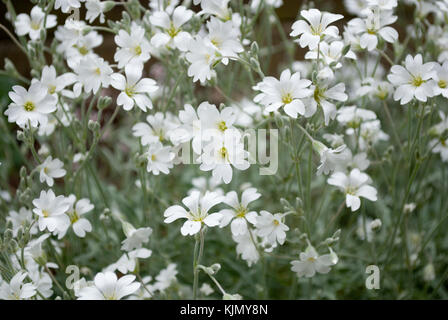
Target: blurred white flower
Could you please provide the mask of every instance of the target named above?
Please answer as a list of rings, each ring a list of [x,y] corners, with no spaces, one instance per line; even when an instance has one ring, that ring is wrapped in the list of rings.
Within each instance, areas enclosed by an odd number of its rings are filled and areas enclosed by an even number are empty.
[[[40,38],[42,30],[47,29],[53,28],[57,23],[57,16],[49,14],[47,16],[40,7],[36,5],[32,9],[29,15],[23,13],[18,15],[14,23],[16,29],[16,33],[20,36],[23,36],[29,34],[31,40],[36,40]],[[43,25],[45,20],[45,26]]]
[[[57,159],[53,159],[52,156],[48,156],[43,163],[39,165],[40,175],[40,181],[41,183],[45,182],[48,186],[52,187],[54,183],[54,178],[60,178],[66,175],[66,170],[63,168],[64,164],[61,160]]]
[[[0,300],[24,300],[28,299],[32,297],[36,294],[36,287],[31,283],[24,283],[24,281],[27,276],[27,272],[20,271],[16,273],[9,283],[3,281],[0,286]]]
[[[346,204],[353,212],[359,209],[361,204],[360,197],[363,197],[371,201],[377,201],[377,191],[373,186],[368,185],[371,181],[370,177],[356,168],[352,170],[348,175],[343,172],[337,172],[333,173],[328,180],[328,184],[336,186],[340,188],[346,195]]]
[[[323,274],[327,273],[331,270],[331,266],[335,265],[338,261],[338,257],[330,247],[329,249],[331,253],[323,255],[318,255],[318,254],[314,247],[309,244],[305,251],[300,253],[300,260],[295,260],[291,261],[292,266],[291,269],[292,271],[296,272],[298,277],[303,277],[310,278],[314,276],[317,272]]]
[[[140,283],[134,281],[136,277],[133,275],[125,275],[118,279],[115,273],[111,272],[106,272],[104,273],[99,273],[95,276],[93,285],[85,287],[80,290],[78,294],[78,300],[119,300],[137,291],[140,287]]]

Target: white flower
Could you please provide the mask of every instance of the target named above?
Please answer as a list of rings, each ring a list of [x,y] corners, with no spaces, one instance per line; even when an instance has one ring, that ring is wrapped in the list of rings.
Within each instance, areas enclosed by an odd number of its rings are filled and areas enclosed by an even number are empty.
[[[248,159],[249,153],[244,148],[244,144],[241,139],[241,133],[236,129],[227,129],[223,135],[218,131],[218,135],[212,133],[217,131],[208,130],[213,136],[212,141],[203,148],[203,152],[197,160],[201,163],[200,170],[204,171],[208,171],[212,170],[212,176],[219,181],[222,179],[226,184],[231,182],[233,173],[232,166],[239,170],[244,170],[248,169],[250,165]]]
[[[27,276],[27,272],[20,271],[16,273],[9,283],[9,284],[5,281],[2,282],[0,286],[0,300],[23,300],[28,299],[32,297],[36,294],[36,287],[31,283],[24,283],[24,281]]]
[[[20,227],[27,228],[32,224],[33,217],[32,212],[32,211],[24,207],[21,207],[18,212],[14,211],[15,210],[9,211],[9,215],[6,218],[7,221],[11,221],[12,225],[13,236],[16,237],[19,229]],[[38,232],[37,225],[33,224],[29,232],[32,236]]]
[[[190,64],[188,71],[188,76],[193,78],[193,82],[196,82],[198,80],[203,83],[207,80],[209,80],[216,74],[214,70],[212,70],[212,66],[219,61],[215,53],[216,49],[208,40],[204,39],[197,35],[195,38],[188,43],[188,51],[186,55],[186,58]]]
[[[381,125],[380,120],[372,120],[374,121],[363,122],[360,127],[359,138],[359,150],[366,150],[370,146],[374,145],[379,141],[387,141],[390,137],[381,130]],[[355,138],[357,134],[353,128],[349,128],[346,132],[347,135],[353,135]]]
[[[325,86],[319,85],[313,86],[310,88],[314,91],[313,98],[311,101],[311,109],[310,114],[313,115],[317,108],[317,106],[321,106],[324,114],[325,125],[328,125],[330,120],[335,118],[337,112],[335,103],[329,100],[335,100],[341,102],[347,101],[348,97],[345,91],[345,83],[340,83],[329,89]]]
[[[208,211],[213,207],[222,202],[224,197],[220,196],[216,193],[212,192],[207,192],[202,197],[199,191],[194,191],[189,196],[184,198],[182,202],[188,209],[188,211],[181,206],[177,205],[171,206],[164,211],[165,223],[170,223],[180,218],[184,218],[187,219],[181,229],[181,234],[185,236],[188,235],[193,235],[199,232],[203,224],[211,227],[219,225],[222,217],[221,213],[217,212],[209,214]]]
[[[259,0],[251,0],[250,5],[251,10],[255,13],[258,10],[259,6],[265,4],[263,5],[269,6],[274,8],[278,8],[282,6],[283,4],[283,0],[267,0],[263,1]]]
[[[174,9],[171,17],[166,11],[156,11],[148,18],[151,24],[161,29],[161,31],[156,33],[151,39],[151,44],[156,47],[168,46],[177,48],[182,51],[186,51],[187,49],[188,43],[192,38],[188,32],[182,31],[181,27],[192,18],[194,12],[183,6],[179,6]]]
[[[373,120],[377,118],[376,114],[372,111],[367,109],[360,108],[356,106],[344,106],[337,111],[337,121],[341,124],[348,127],[353,128],[358,128],[362,122]]]
[[[101,87],[106,88],[109,86],[111,79],[111,75],[113,72],[112,68],[109,65],[103,58],[97,57],[87,57],[82,59],[78,65],[75,70],[78,76],[78,81],[84,86],[84,90],[87,94],[92,91],[96,94]]]
[[[173,119],[171,118],[169,113],[167,113],[165,118],[164,113],[158,112],[154,115],[149,115],[146,119],[148,123],[142,122],[137,123],[132,127],[133,135],[141,138],[141,142],[143,146],[151,144],[158,142],[163,142],[170,138],[171,130],[178,126],[173,121]]]
[[[92,59],[96,59],[98,56],[94,53],[94,49],[102,44],[103,38],[100,34],[95,31],[91,31],[85,35],[79,37],[75,39],[74,43],[67,47],[64,52],[68,66],[73,69],[76,70],[82,60],[87,58]],[[65,95],[70,97],[66,91],[62,91]]]
[[[433,77],[434,85],[433,83],[434,91],[434,96],[441,95],[446,98],[448,98],[448,61],[446,61],[441,65],[436,64],[434,69],[435,73]]]
[[[207,27],[209,32],[207,37],[208,39],[216,49],[219,54],[224,57],[221,60],[223,64],[227,65],[229,59],[236,58],[238,57],[238,53],[240,53],[244,51],[239,39],[240,33],[239,29],[235,27],[232,21],[228,21],[224,22],[214,17],[211,17],[210,21],[207,22]]]
[[[172,151],[171,147],[167,146],[163,146],[158,140],[157,142],[150,144],[148,150],[145,154],[148,160],[147,167],[147,171],[151,172],[155,175],[157,175],[161,172],[165,174],[169,174],[169,169],[173,168],[173,162],[175,155]]]
[[[57,99],[55,96],[48,94],[48,89],[38,82],[34,82],[27,91],[25,88],[16,85],[12,87],[13,91],[9,92],[9,96],[12,101],[5,113],[8,117],[8,122],[15,122],[22,128],[28,127],[29,124],[32,127],[36,127],[39,125],[45,125],[48,121],[48,115],[56,110]]]
[[[70,219],[68,217],[65,213],[69,208],[70,204],[65,197],[61,195],[56,197],[53,191],[51,189],[47,191],[41,191],[39,198],[33,200],[33,204],[35,208],[33,210],[34,213],[39,216],[38,223],[40,232],[47,228],[51,232],[58,230],[65,230],[70,223]]]
[[[443,111],[439,111],[439,117],[441,118],[441,122],[440,122],[433,126],[429,129],[430,134],[437,135],[441,135],[446,131],[444,130],[448,130],[448,118]]]
[[[367,2],[368,6],[373,7],[375,7],[381,10],[382,11],[393,10],[398,5],[398,1],[396,0],[367,0]]]
[[[231,13],[228,7],[228,4],[230,0],[202,0],[201,2],[201,6],[202,10],[199,13],[199,15],[205,14],[209,14],[214,15],[224,21],[226,21],[232,19]],[[198,3],[199,1],[194,0]]]
[[[277,213],[272,215],[269,211],[262,210],[257,218],[256,224],[257,234],[259,236],[266,239],[268,243],[273,244],[277,242],[281,245],[285,242],[286,236],[286,232],[290,229],[284,222],[285,214]]]
[[[158,0],[149,0],[149,7],[150,7],[152,11],[163,11],[163,10],[170,14],[171,14],[178,5],[180,1],[181,0],[172,0],[166,3],[162,2]],[[194,4],[197,5],[196,0],[193,0]]]
[[[202,176],[201,177],[193,178],[192,181],[193,188],[191,188],[188,192],[189,196],[193,191],[198,191],[203,195],[208,191],[212,191],[219,194],[220,195],[224,195],[224,191],[220,188],[221,182],[216,180],[212,177],[208,178],[208,179]]]
[[[70,218],[70,222],[74,232],[77,236],[81,238],[85,237],[86,233],[92,231],[92,227],[91,223],[87,219],[82,216],[94,209],[94,205],[90,203],[90,200],[86,198],[81,199],[77,201],[76,196],[71,195],[66,199],[70,204],[70,208],[66,211],[66,215]],[[65,234],[68,228],[59,234],[59,239],[61,239]]]
[[[410,55],[407,56],[405,62],[405,67],[398,65],[392,66],[391,71],[387,78],[393,85],[397,87],[393,96],[395,101],[399,100],[402,105],[411,101],[415,97],[418,101],[426,102],[428,97],[432,97],[434,95],[433,82],[428,81],[435,77],[434,67],[435,63],[427,63],[423,64],[422,55],[420,53],[414,57]]]
[[[430,263],[426,265],[423,270],[423,277],[424,281],[429,282],[433,281],[435,278],[435,269],[433,264],[431,263]]]
[[[221,228],[227,226],[231,221],[231,228],[232,234],[236,236],[244,234],[248,232],[248,223],[255,225],[258,214],[254,211],[249,211],[248,207],[249,203],[254,201],[261,197],[261,194],[257,192],[256,188],[248,188],[242,193],[241,198],[241,203],[238,199],[238,194],[234,191],[227,193],[225,199],[222,201],[226,204],[232,207],[234,209],[224,209],[220,211],[223,216],[220,225]]]
[[[114,60],[118,63],[118,67],[122,68],[126,65],[131,63],[134,64],[134,63],[141,64],[149,60],[150,56],[150,46],[148,41],[145,36],[145,29],[134,22],[131,25],[131,30],[130,34],[124,30],[120,30],[114,39],[116,44],[119,46],[114,56]]]
[[[319,153],[321,162],[317,170],[317,174],[320,175],[323,173],[326,175],[333,171],[347,161],[348,159],[347,153],[343,152],[347,149],[345,144],[339,146],[335,149],[329,148],[322,143],[314,139],[313,144],[313,148]]]
[[[394,16],[391,11],[381,11],[379,15],[377,12],[370,11],[366,18],[356,18],[348,22],[348,27],[357,34],[360,35],[360,47],[369,51],[374,50],[378,44],[378,38],[381,37],[385,42],[394,43],[398,38],[398,32],[387,25],[393,24],[397,20],[397,16]]]
[[[56,0],[54,4],[54,9],[56,9],[56,10],[60,8],[63,13],[67,13],[73,8],[80,8],[81,6],[80,2],[84,2],[86,0]]]
[[[94,281],[94,285],[85,287],[79,291],[79,295],[78,300],[119,300],[126,296],[130,295],[136,291],[140,288],[140,283],[134,282],[136,277],[133,275],[126,275],[118,279],[115,273],[111,272],[107,272],[103,273],[99,273],[95,276]]]
[[[117,98],[117,105],[122,106],[124,110],[128,111],[133,109],[134,105],[136,105],[145,112],[149,109],[153,108],[152,100],[146,95],[157,91],[158,87],[154,79],[147,78],[141,79],[142,73],[141,65],[135,64],[126,64],[125,71],[126,77],[119,73],[112,74],[111,79],[111,85],[116,89],[122,91]]]
[[[130,251],[141,248],[143,244],[148,242],[149,238],[152,233],[152,228],[148,227],[135,229],[135,228],[127,222],[125,230],[126,239],[122,241],[122,245],[121,249],[129,252]]]
[[[365,78],[362,83],[360,87],[356,90],[356,95],[361,96],[369,95],[371,97],[376,97],[382,100],[387,99],[390,93],[394,91],[393,85],[386,81],[381,81],[371,78]]]
[[[297,118],[297,114],[308,116],[304,103],[301,99],[308,97],[314,92],[308,88],[310,87],[312,81],[305,79],[300,79],[300,73],[298,72],[291,75],[291,71],[287,69],[280,74],[280,80],[275,79],[274,77],[266,77],[253,88],[255,90],[262,91],[254,98],[254,102],[264,104],[267,112],[273,112],[283,107],[286,114],[293,118]]]
[[[39,164],[40,176],[40,181],[41,183],[45,182],[48,186],[52,187],[54,183],[54,178],[60,178],[66,175],[66,169],[63,169],[64,163],[58,159],[53,159],[52,156],[48,156],[45,160],[40,166]]]
[[[52,296],[53,292],[52,288],[53,284],[52,280],[49,274],[39,269],[38,265],[36,264],[34,268],[27,268],[29,271],[29,277],[31,278],[32,282],[36,289],[36,293],[37,291],[41,294],[40,295],[35,295],[36,299],[40,300],[44,298],[48,298]],[[42,294],[43,298],[40,296]]]
[[[373,238],[372,221],[372,219],[368,218],[365,219],[361,216],[359,216],[357,222],[357,226],[356,233],[358,237],[362,240],[366,240],[367,242],[371,242]]]
[[[203,283],[200,289],[199,290],[200,292],[206,296],[208,296],[215,292],[214,291],[212,287],[208,284],[207,283]]]
[[[61,92],[66,86],[73,84],[76,80],[75,74],[71,73],[65,73],[59,76],[57,76],[56,70],[54,66],[45,66],[42,70],[41,81],[40,79],[41,84],[47,86],[49,94],[53,94]]]
[[[344,4],[347,10],[350,14],[355,15],[362,16],[364,11],[368,8],[368,4],[367,4],[366,0],[344,0]]]
[[[329,44],[326,42],[321,42],[319,48],[320,52],[319,57],[323,62],[326,66],[330,66],[334,69],[338,69],[342,67],[341,61],[343,57],[355,60],[356,56],[354,52],[350,50],[347,51],[344,56],[342,55],[345,44],[341,41],[334,41]],[[318,56],[317,48],[314,50],[306,52],[305,59],[316,60]]]
[[[59,26],[55,32],[55,37],[58,41],[57,50],[60,53],[65,53],[67,49],[68,49],[77,44],[78,41],[84,37],[85,30],[87,26],[85,22],[81,20],[67,19],[64,25]],[[97,33],[96,31],[92,31],[87,34],[93,33]]]
[[[192,146],[195,153],[200,154],[202,147],[202,125],[199,119],[195,109],[189,104],[184,104],[184,110],[179,111],[179,119],[182,124],[177,128],[173,130],[170,136],[171,141],[176,145],[187,142],[192,140]],[[210,104],[207,102],[202,102],[198,108],[198,112],[203,112],[202,109],[209,109],[216,108],[215,106]]]
[[[16,33],[20,36],[24,35],[29,34],[31,40],[36,40],[40,38],[41,30],[52,28],[57,25],[57,19],[55,15],[50,14],[46,16],[46,22],[44,27],[45,14],[42,9],[38,6],[34,6],[31,11],[30,16],[26,14],[21,14],[17,15],[15,23]]]
[[[157,275],[155,279],[156,281],[154,285],[154,289],[159,291],[162,292],[168,288],[169,288],[172,283],[176,280],[176,276],[178,272],[177,269],[177,265],[173,263],[170,263],[167,268],[161,270],[159,274]]]
[[[104,271],[113,271],[117,270],[123,274],[130,272],[134,272],[136,268],[139,259],[145,259],[151,256],[152,251],[145,248],[142,248],[127,252],[121,256],[119,260],[115,263],[106,268]]]
[[[336,186],[340,188],[346,195],[346,203],[347,207],[351,208],[352,212],[358,210],[361,204],[360,197],[363,197],[371,201],[377,201],[377,190],[373,187],[367,184],[371,181],[368,175],[356,168],[352,169],[348,175],[342,172],[337,172],[333,173],[328,180],[328,184]]]
[[[105,17],[104,13],[108,8],[107,9],[108,2],[104,1],[96,0],[86,0],[86,2],[85,6],[87,10],[86,17],[86,21],[87,19],[89,23],[92,23],[99,15],[100,19],[100,23],[104,23],[105,21]]]
[[[233,240],[237,243],[236,250],[238,255],[241,255],[241,258],[246,261],[249,267],[258,261],[260,257],[259,253],[256,246],[254,242],[257,238],[256,234],[252,234],[254,239],[251,238],[251,234],[248,232],[243,234],[237,235],[232,235]]]
[[[434,139],[429,142],[429,148],[431,149],[434,154],[440,153],[441,158],[443,162],[448,162],[448,139],[445,139],[442,138],[438,139]]]
[[[310,50],[317,48],[319,44],[324,38],[326,36],[332,38],[337,38],[339,33],[337,26],[329,26],[330,24],[343,18],[343,16],[339,14],[334,14],[326,12],[322,12],[316,9],[311,9],[309,10],[301,10],[301,16],[307,21],[299,20],[292,25],[292,31],[289,35],[293,37],[300,36],[300,37],[297,41],[300,45],[303,48],[308,46]]]
[[[300,253],[300,260],[295,260],[291,261],[292,266],[291,269],[292,271],[296,272],[298,277],[305,277],[310,278],[314,276],[317,271],[317,273],[326,274],[331,270],[331,266],[335,265],[338,261],[338,258],[330,247],[330,254],[327,254],[319,256],[314,247],[309,244],[306,250]]]

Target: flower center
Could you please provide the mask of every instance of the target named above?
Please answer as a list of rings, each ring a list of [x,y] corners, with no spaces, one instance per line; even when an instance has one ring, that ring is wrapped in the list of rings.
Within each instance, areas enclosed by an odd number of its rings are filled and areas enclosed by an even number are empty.
[[[319,104],[322,98],[324,98],[325,89],[321,88],[320,89],[317,85],[314,91],[314,100]]]
[[[318,28],[316,28],[312,26],[311,27],[311,31],[312,35],[315,35],[320,36],[320,35],[322,32],[322,25],[320,24],[316,27]]]
[[[85,55],[88,54],[89,51],[86,46],[81,46],[83,47],[79,47],[78,50],[81,55]]]
[[[130,97],[132,97],[134,94],[135,93],[134,88],[133,86],[126,86],[125,91],[126,94]]]
[[[236,216],[240,218],[244,218],[246,213],[247,213],[247,208],[246,208],[242,206],[240,206],[236,212]]]
[[[374,29],[368,29],[367,32],[368,34],[375,35],[376,34],[376,30]]]
[[[274,219],[273,222],[275,226],[277,226],[281,223],[276,219]]]
[[[282,96],[282,101],[284,104],[288,104],[292,102],[293,99],[291,94],[289,93],[287,93]]]
[[[78,221],[80,218],[76,211],[73,211],[73,213],[68,213],[70,220],[72,224]]]
[[[176,28],[172,22],[170,23],[170,27],[167,31],[168,35],[172,38],[174,38],[180,31],[180,29]]]
[[[356,193],[357,189],[353,187],[347,187],[346,192],[346,194],[352,195],[356,195]]]
[[[228,158],[228,152],[226,148],[224,147],[222,147],[219,151],[219,156],[220,154],[221,158],[226,159]]]
[[[443,89],[445,89],[447,86],[447,82],[445,80],[441,80],[438,82],[438,86]]]
[[[50,85],[48,91],[49,94],[54,94],[56,91],[56,86],[52,85]]]
[[[46,210],[42,210],[42,213],[45,218],[47,218],[49,216],[49,212]]]
[[[413,78],[411,84],[416,87],[418,87],[422,85],[425,81],[420,77],[422,76],[416,76],[414,77]]]
[[[220,41],[215,38],[211,40],[211,43],[218,48],[220,48],[221,45],[221,41]]]
[[[219,121],[217,125],[219,130],[223,132],[229,128],[226,126],[226,122],[224,121]]]
[[[24,105],[24,109],[28,112],[30,112],[34,110],[35,108],[35,104],[33,102],[29,101],[27,101]]]
[[[39,30],[40,28],[40,21],[31,21],[31,24],[30,25],[33,30]]]
[[[307,261],[312,262],[312,263],[316,261],[317,260],[313,257],[309,257],[308,259],[307,257]]]
[[[152,154],[151,157],[151,161],[155,161],[156,159],[156,155]]]
[[[140,47],[139,45],[135,47],[134,50],[134,51],[136,55],[140,55],[142,52],[141,45]]]
[[[97,75],[101,75],[101,71],[99,67],[98,66],[95,70],[95,72]]]
[[[45,174],[48,174],[49,170],[48,167],[45,167],[43,170]]]

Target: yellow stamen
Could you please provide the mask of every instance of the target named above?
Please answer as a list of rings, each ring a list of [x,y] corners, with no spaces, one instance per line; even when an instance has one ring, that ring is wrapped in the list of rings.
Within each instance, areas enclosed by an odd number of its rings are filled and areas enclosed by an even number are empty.
[[[24,105],[24,109],[29,112],[33,111],[35,108],[35,104],[33,102],[29,101],[27,101]]]

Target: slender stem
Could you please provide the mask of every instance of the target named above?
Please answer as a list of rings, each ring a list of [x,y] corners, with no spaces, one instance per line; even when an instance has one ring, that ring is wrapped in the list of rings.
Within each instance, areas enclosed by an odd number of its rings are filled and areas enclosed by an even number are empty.
[[[196,238],[194,253],[193,272],[194,272],[193,291],[193,299],[196,300],[197,298],[198,282],[199,270],[198,266],[200,263],[203,254],[204,240],[204,235],[202,227],[199,233],[199,237]]]

